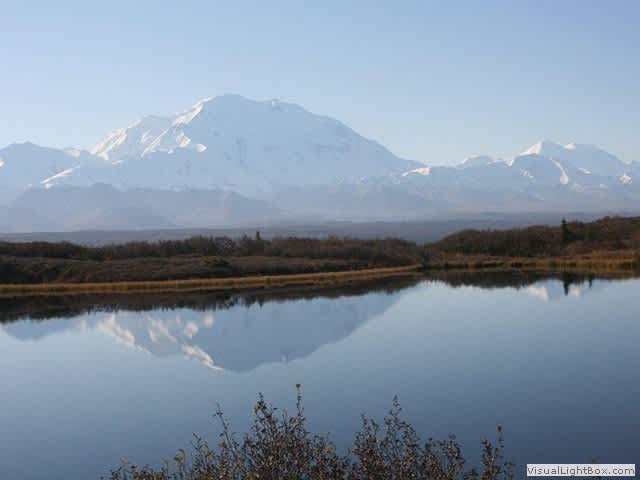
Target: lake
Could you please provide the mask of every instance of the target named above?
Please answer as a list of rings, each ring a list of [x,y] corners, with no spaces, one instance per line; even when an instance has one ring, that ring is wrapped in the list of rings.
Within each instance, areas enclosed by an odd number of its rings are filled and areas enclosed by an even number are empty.
[[[349,448],[363,412],[380,420],[397,394],[405,416],[424,438],[455,434],[473,460],[478,457],[482,436],[493,438],[497,424],[504,425],[507,456],[519,463],[590,463],[640,463],[640,279],[611,280],[568,276],[546,277],[502,274],[390,280],[352,288],[216,295],[204,293],[137,296],[44,297],[0,300],[0,479],[93,479],[104,475],[124,457],[137,464],[156,464],[190,442],[195,431],[215,441],[220,427],[211,417],[219,403],[237,432],[247,429],[258,392],[280,407],[294,406],[296,383],[301,383],[305,407],[312,431],[331,434],[340,449]]]

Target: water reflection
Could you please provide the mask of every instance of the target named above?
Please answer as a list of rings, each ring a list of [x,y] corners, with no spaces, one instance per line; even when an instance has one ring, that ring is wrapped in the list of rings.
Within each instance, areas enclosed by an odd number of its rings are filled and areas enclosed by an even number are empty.
[[[185,294],[177,296],[149,296],[145,298],[136,296],[86,297],[49,297],[4,299],[1,306],[4,329],[9,335],[22,340],[35,340],[67,331],[98,331],[112,338],[119,344],[158,356],[182,355],[214,370],[221,369],[240,372],[254,369],[261,364],[277,362],[286,363],[293,359],[305,357],[323,345],[337,341],[349,335],[369,319],[382,313],[395,302],[401,289],[415,283],[417,279],[406,279],[389,285],[379,284],[336,290],[328,290],[314,294],[308,290],[229,295]],[[15,320],[28,318],[42,320],[37,322],[20,322]],[[56,320],[43,321],[49,317],[56,317]],[[63,315],[71,318],[60,319]]]
[[[20,340],[34,340],[69,331],[98,331],[124,346],[158,356],[182,355],[213,370],[248,371],[266,363],[287,362],[297,358],[304,358],[322,346],[347,337],[371,318],[381,314],[396,302],[400,291],[426,279],[411,277],[399,280],[375,282],[363,285],[316,291],[305,288],[232,294],[185,293],[170,295],[102,295],[21,297],[0,299],[0,320],[6,333]],[[443,282],[452,287],[472,286],[487,289],[510,287],[523,290],[528,294],[544,302],[555,301],[568,295],[579,296],[593,289],[593,277],[565,274],[552,277],[534,273],[517,274],[502,272],[483,274],[463,272],[445,272],[429,277],[427,281]]]
[[[295,383],[302,383],[312,431],[331,432],[340,449],[349,448],[363,412],[380,419],[397,393],[407,416],[421,435],[441,438],[453,432],[470,451],[499,424],[506,426],[508,456],[518,463],[589,462],[594,458],[605,463],[636,463],[640,432],[637,408],[640,397],[638,342],[640,338],[638,280],[614,281],[572,275],[439,273],[433,276],[382,281],[356,287],[324,290],[293,289],[229,294],[124,295],[0,299],[0,384],[3,388],[3,407],[0,414],[0,477],[27,480],[45,478],[100,478],[124,456],[141,465],[172,457],[176,448],[187,446],[195,431],[214,441],[219,433],[210,416],[219,402],[236,430],[244,431],[258,391],[279,406],[291,407]]]
[[[587,288],[593,288],[594,275],[587,275],[568,273],[513,272],[509,271],[488,272],[442,271],[423,276],[414,276],[365,282],[355,285],[332,288],[305,287],[230,293],[195,292],[131,294],[92,294],[57,296],[40,295],[36,296],[0,297],[0,323],[8,323],[18,320],[43,320],[53,318],[70,318],[92,313],[129,311],[138,312],[161,310],[189,309],[199,311],[227,309],[238,306],[250,307],[256,304],[261,306],[267,302],[282,302],[318,298],[329,299],[360,295],[366,293],[383,293],[392,294],[426,280],[442,282],[452,287],[476,287],[484,289],[514,288],[535,291],[536,284],[545,281],[553,285],[554,291],[553,297],[560,297],[560,290],[566,295],[578,295]],[[598,280],[625,278],[618,276],[598,276]]]

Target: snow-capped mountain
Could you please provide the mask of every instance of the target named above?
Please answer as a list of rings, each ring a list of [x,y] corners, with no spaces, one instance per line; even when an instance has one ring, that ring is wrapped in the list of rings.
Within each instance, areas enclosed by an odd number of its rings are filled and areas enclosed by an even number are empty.
[[[7,203],[27,189],[43,187],[61,180],[82,165],[88,163],[88,153],[74,150],[61,150],[41,147],[28,142],[21,144],[14,144],[0,150],[0,203]]]
[[[355,181],[364,176],[381,176],[401,172],[420,164],[400,159],[376,142],[366,139],[336,120],[311,113],[296,105],[278,101],[253,101],[237,95],[224,95],[200,101],[189,110],[171,118],[159,117],[147,117],[131,127],[113,132],[93,149],[92,153],[112,164],[114,177],[103,180],[123,188],[226,188],[254,196],[270,192],[281,185],[328,184],[340,181]]]
[[[156,116],[147,116],[130,127],[117,130],[111,133],[97,144],[92,150],[91,153],[103,159],[112,163],[116,163],[120,161],[141,156],[154,140],[170,127],[172,122],[171,118]]]
[[[638,164],[624,162],[610,153],[590,145],[579,145],[572,143],[564,146],[548,141],[543,141],[532,146],[510,160],[506,161],[486,156],[470,157],[455,167],[437,166],[424,167],[405,172],[401,176],[408,181],[437,186],[455,186],[496,190],[515,189],[529,192],[533,192],[540,188],[552,188],[559,187],[575,191],[612,189],[633,184],[633,178],[639,174]]]
[[[592,145],[584,145],[572,143],[562,146],[548,141],[544,141],[532,146],[513,160],[510,164],[533,181],[547,184],[559,182],[564,185],[575,185],[579,187],[612,186],[631,183],[635,166],[624,162],[613,155]]]
[[[468,158],[454,166],[429,165],[399,158],[377,142],[365,138],[335,119],[311,113],[296,105],[275,100],[257,102],[234,94],[205,99],[178,115],[150,116],[108,135],[90,151],[50,149],[27,143],[0,149],[0,206],[0,230],[35,228],[80,228],[148,226],[213,226],[228,222],[239,224],[264,219],[317,216],[329,219],[408,219],[488,211],[579,211],[588,212],[638,209],[640,197],[640,168],[637,163],[628,163],[595,146],[572,143],[564,145],[548,141],[539,142],[507,161],[484,155]],[[176,192],[185,192],[178,203],[189,208],[172,208]]]
[[[119,188],[194,189],[224,188],[255,196],[283,185],[328,184],[344,181],[353,182],[365,176],[385,176],[418,167],[420,163],[398,158],[381,145],[358,134],[337,120],[311,113],[296,105],[278,101],[253,101],[237,95],[225,95],[200,101],[186,112],[171,117],[149,116],[129,127],[113,131],[89,152],[51,150],[31,145],[16,145],[0,151],[0,156],[8,165],[17,164],[22,170],[3,169],[0,174],[0,186],[10,186],[17,191],[42,185],[48,187],[59,185],[88,186],[95,183],[107,183]],[[27,151],[14,159],[15,150]]]
[[[533,155],[561,162],[566,162],[579,169],[582,173],[599,175],[604,176],[621,176],[629,172],[630,165],[622,161],[615,156],[595,146],[591,145],[571,143],[563,146],[549,141],[543,141],[534,145],[521,154],[520,157]]]

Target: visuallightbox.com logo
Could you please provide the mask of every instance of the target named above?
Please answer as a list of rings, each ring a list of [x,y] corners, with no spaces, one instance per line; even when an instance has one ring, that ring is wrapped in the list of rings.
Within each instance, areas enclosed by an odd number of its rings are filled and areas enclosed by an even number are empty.
[[[527,464],[527,477],[580,477],[584,478],[595,477],[635,477],[635,464]]]

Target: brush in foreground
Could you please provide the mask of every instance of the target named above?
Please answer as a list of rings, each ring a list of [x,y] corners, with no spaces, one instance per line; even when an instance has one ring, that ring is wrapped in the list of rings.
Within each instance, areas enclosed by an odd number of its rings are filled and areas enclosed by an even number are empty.
[[[294,416],[267,404],[261,395],[254,407],[254,419],[250,432],[239,440],[231,433],[229,425],[219,408],[216,415],[222,424],[222,433],[217,447],[212,447],[200,437],[195,437],[193,453],[188,455],[181,449],[171,463],[167,460],[159,470],[148,467],[139,468],[127,463],[110,473],[109,480],[183,480],[318,479],[370,480],[405,479],[455,480],[505,480],[513,478],[513,464],[504,460],[502,431],[499,427],[496,447],[487,440],[482,441],[480,464],[477,468],[468,468],[460,446],[453,436],[443,440],[429,440],[422,442],[411,425],[400,418],[401,409],[396,398],[382,425],[364,416],[362,428],[355,436],[353,451],[345,455],[337,454],[334,443],[325,436],[311,434],[307,428],[299,388]]]

